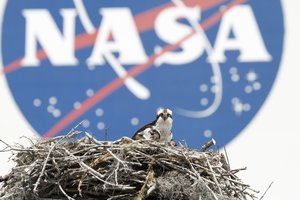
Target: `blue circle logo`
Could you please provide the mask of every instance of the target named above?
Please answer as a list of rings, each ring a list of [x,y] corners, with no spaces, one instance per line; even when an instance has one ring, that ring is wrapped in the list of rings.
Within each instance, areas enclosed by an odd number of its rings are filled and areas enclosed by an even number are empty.
[[[2,28],[2,44],[3,70],[12,94],[20,110],[31,125],[41,136],[50,137],[65,133],[81,121],[86,130],[100,139],[104,139],[105,128],[109,127],[109,139],[116,139],[125,135],[130,136],[139,128],[155,119],[156,110],[160,107],[169,107],[173,112],[173,134],[175,140],[185,140],[188,145],[195,147],[212,137],[222,146],[239,134],[250,122],[260,109],[271,89],[277,74],[282,54],[284,30],[282,10],[279,0],[271,5],[258,1],[230,0],[196,1],[192,0],[154,1],[141,2],[136,0],[118,1],[49,0],[45,1],[26,0],[22,1],[10,0],[6,6]]]

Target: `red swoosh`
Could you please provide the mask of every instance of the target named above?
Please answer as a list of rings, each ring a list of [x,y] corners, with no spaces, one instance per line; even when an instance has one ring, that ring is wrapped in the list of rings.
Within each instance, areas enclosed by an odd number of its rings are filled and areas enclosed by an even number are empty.
[[[140,74],[150,68],[155,60],[162,55],[167,52],[175,50],[180,46],[180,44],[194,35],[196,31],[192,31],[190,34],[183,38],[175,44],[166,45],[160,53],[151,55],[146,63],[132,67],[128,72],[126,77],[122,78],[116,78],[99,90],[93,96],[82,103],[80,108],[76,110],[73,110],[62,119],[54,126],[50,130],[44,134],[44,137],[52,137],[59,133],[62,130],[71,123],[78,118],[96,104],[100,102],[105,98],[122,86],[123,86],[125,80],[130,77],[134,77]],[[221,18],[224,13],[234,6],[244,3],[247,0],[233,0],[227,7],[213,15],[208,19],[201,24],[200,26],[205,30],[217,23]]]
[[[147,31],[153,29],[154,25],[154,22],[158,14],[163,10],[170,7],[172,7],[175,5],[172,3],[168,3],[166,4],[158,7],[142,13],[135,16],[134,18],[138,31],[141,32]],[[95,33],[91,34],[84,33],[77,36],[75,40],[75,49],[79,49],[87,47],[94,45],[98,32],[97,30]],[[190,7],[199,6],[202,10],[203,11],[216,6],[228,0],[184,0],[187,6],[192,6]],[[20,58],[5,66],[2,72],[2,74],[7,74],[16,70],[22,68],[22,62],[23,58]],[[37,57],[40,61],[41,60],[47,59],[47,55],[43,49],[39,49],[37,53]],[[0,74],[1,76],[1,71]]]

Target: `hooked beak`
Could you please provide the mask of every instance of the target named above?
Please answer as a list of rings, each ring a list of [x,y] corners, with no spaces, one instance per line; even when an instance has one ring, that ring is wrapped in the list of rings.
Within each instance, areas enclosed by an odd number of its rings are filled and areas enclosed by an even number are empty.
[[[163,115],[162,117],[164,121],[169,117],[167,115]]]

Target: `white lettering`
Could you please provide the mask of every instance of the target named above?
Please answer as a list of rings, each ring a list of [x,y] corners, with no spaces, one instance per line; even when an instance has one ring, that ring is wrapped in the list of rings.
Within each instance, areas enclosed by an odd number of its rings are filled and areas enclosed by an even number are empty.
[[[42,9],[37,10],[35,9],[27,9],[23,11],[23,15],[26,21],[26,33],[25,52],[25,56],[21,65],[31,67],[38,66],[40,62],[37,56],[37,41],[41,45],[47,55],[48,55],[49,59],[54,66],[58,66],[65,65],[69,66],[76,65],[78,61],[75,56],[74,49],[75,24],[76,12],[74,9],[62,9],[60,13],[61,13],[63,20],[63,34],[60,33],[60,31],[51,15],[50,15],[48,10]]]
[[[209,60],[216,62],[225,62],[226,60],[225,51],[234,50],[239,50],[241,55],[236,59],[240,62],[263,62],[270,61],[272,58],[268,52],[266,48],[260,32],[252,10],[250,6],[246,5],[242,5],[240,6],[236,6],[230,10],[224,15],[220,25],[219,33],[218,33],[215,44],[213,53],[209,56]],[[229,38],[231,30],[235,37]]]
[[[145,52],[137,30],[131,13],[128,8],[107,8],[99,10],[103,17],[100,29],[99,29],[97,37],[94,48],[90,57],[88,58],[87,63],[89,65],[100,65],[104,64],[104,60],[103,56],[104,52],[118,52],[119,54],[118,60],[122,64],[137,64],[141,63],[146,62],[147,56]]]
[[[155,25],[155,30],[158,36],[158,37],[171,44],[174,44],[181,40],[185,37],[192,33],[193,29],[188,26],[178,22],[178,20],[184,18],[189,19],[192,21],[198,21],[200,18],[200,8],[181,8],[175,7],[164,10],[160,13],[156,20]],[[181,43],[181,51],[172,52],[168,52],[159,57],[155,62],[156,65],[160,65],[163,63],[169,64],[178,65],[184,64],[192,62],[202,55],[204,49],[204,45],[203,38],[195,33],[193,36]],[[159,45],[156,49],[160,49]]]
[[[34,67],[39,66],[40,62],[37,53],[39,44],[46,54],[53,66],[75,66],[79,62],[75,56],[75,48],[76,10],[72,9],[62,9],[60,13],[62,17],[62,31],[58,26],[48,10],[44,9],[26,9],[22,11],[26,21],[25,50],[25,55],[21,65],[28,67]],[[139,64],[146,62],[148,59],[131,12],[129,8],[102,8],[99,12],[103,16],[92,52],[86,62],[89,65],[101,65],[105,64],[105,53],[118,53],[117,61],[122,65]],[[237,59],[240,62],[269,62],[272,58],[265,45],[252,9],[249,5],[242,5],[236,6],[230,10],[223,16],[213,49],[211,55],[208,55],[208,60],[216,62],[226,62],[226,51],[239,51],[240,53]],[[159,66],[164,63],[174,65],[181,65],[193,62],[203,54],[205,49],[205,44],[203,36],[195,33],[192,27],[179,21],[182,19],[187,19],[187,21],[199,21],[200,17],[200,8],[173,7],[163,10],[158,16],[154,24],[154,29],[158,37],[165,42],[169,44],[176,44],[182,41],[178,50],[171,52],[166,52],[155,60],[155,64]],[[154,47],[155,52],[164,48],[158,45]]]

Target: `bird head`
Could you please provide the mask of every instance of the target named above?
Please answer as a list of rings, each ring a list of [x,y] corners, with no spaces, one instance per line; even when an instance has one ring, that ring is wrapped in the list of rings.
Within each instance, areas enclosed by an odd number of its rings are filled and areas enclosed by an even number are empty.
[[[162,119],[164,121],[168,121],[166,120],[171,121],[172,121],[172,111],[170,109],[166,108],[160,108],[159,110],[158,108],[157,115],[157,120]]]

